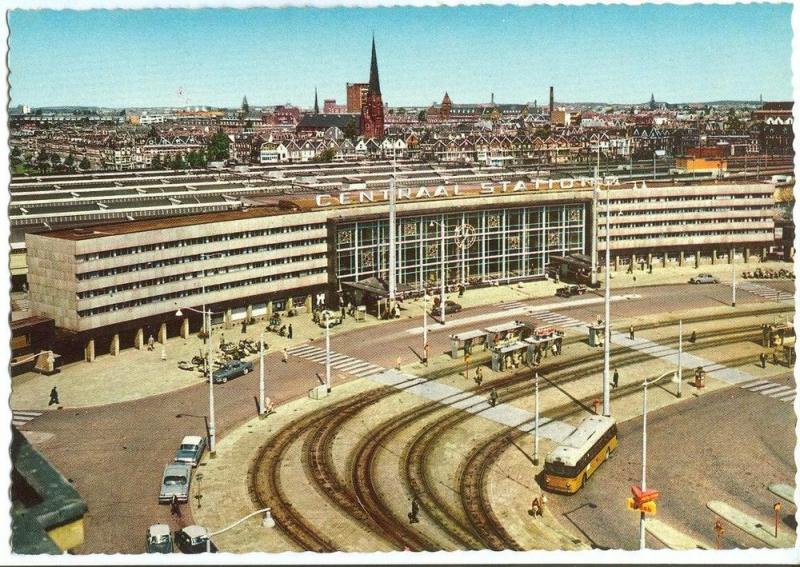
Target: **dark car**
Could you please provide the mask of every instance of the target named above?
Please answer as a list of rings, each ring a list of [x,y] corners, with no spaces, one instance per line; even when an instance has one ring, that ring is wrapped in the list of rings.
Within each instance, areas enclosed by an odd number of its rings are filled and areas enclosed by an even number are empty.
[[[191,525],[185,527],[180,530],[175,531],[175,535],[174,540],[177,547],[183,554],[192,554],[205,553],[207,550],[207,544],[208,540],[207,531],[203,526]],[[213,554],[218,551],[212,540],[209,547]]]
[[[252,362],[239,360],[234,360],[229,362],[221,368],[213,372],[213,377],[214,383],[224,383],[233,378],[244,375],[250,372],[254,367]]]
[[[556,291],[556,295],[558,296],[567,298],[576,295],[582,295],[586,293],[587,289],[584,285],[570,285],[568,286],[564,286],[560,288]]]
[[[454,301],[448,300],[447,299],[445,309],[445,314],[450,314],[458,312],[462,310],[462,306]],[[441,314],[440,306],[436,304],[431,310],[431,315],[436,316],[440,316]]]
[[[154,524],[149,527],[146,534],[146,549],[147,553],[172,553],[172,537],[168,525],[164,524]]]

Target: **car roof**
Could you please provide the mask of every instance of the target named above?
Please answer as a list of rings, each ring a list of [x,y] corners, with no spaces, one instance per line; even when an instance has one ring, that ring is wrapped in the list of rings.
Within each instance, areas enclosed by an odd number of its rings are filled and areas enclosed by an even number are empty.
[[[155,524],[150,526],[148,530],[150,535],[157,537],[168,535],[170,535],[170,529],[168,525],[164,524]]]
[[[165,474],[173,474],[177,473],[182,474],[187,474],[190,469],[188,465],[180,463],[171,463],[165,466]]]
[[[202,440],[202,437],[198,436],[185,436],[182,440],[181,444],[183,445],[186,444],[190,444],[195,445],[199,444]]]
[[[190,525],[183,528],[182,527],[182,531],[192,538],[196,538],[204,536],[207,534],[207,530],[204,527],[196,525]]]

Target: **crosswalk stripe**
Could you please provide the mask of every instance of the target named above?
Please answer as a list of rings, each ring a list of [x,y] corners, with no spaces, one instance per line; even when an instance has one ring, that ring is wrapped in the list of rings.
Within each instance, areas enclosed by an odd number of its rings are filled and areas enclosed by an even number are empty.
[[[315,362],[318,362],[325,361],[327,357],[326,353],[324,351],[322,352],[316,353],[312,355],[307,356],[303,357],[306,358]]]
[[[748,388],[749,391],[763,393],[764,391],[769,390],[777,386],[773,383],[769,382],[769,383],[754,387]]]
[[[372,366],[371,363],[359,360],[353,360],[336,365],[337,369],[348,371],[352,371],[366,368]]]
[[[12,424],[16,426],[20,426],[24,425],[28,423],[28,420],[21,420],[23,421],[17,420],[12,420]]]
[[[381,368],[376,368],[374,369],[365,371],[365,372],[359,374],[360,377],[365,377],[370,376],[374,374],[380,373],[385,371],[385,369]]]
[[[12,412],[14,416],[21,417],[28,417],[33,418],[42,415],[42,412],[16,410]]]
[[[785,392],[791,389],[786,386],[782,385],[774,385],[771,387],[765,388],[760,390],[759,393],[763,395],[770,395],[774,393],[781,392]]]
[[[312,345],[302,345],[304,346],[294,347],[286,351],[289,353],[300,357],[304,353],[312,352],[320,349]]]
[[[739,384],[741,388],[748,389],[752,387],[769,383],[769,381],[756,379],[757,380],[743,383]]]
[[[351,359],[349,356],[338,353],[333,353],[332,351],[331,356],[331,360],[332,362],[336,361],[336,362],[344,360],[348,360]]]
[[[762,394],[775,398],[779,398],[779,397],[794,393],[794,389],[789,387],[784,386],[778,390],[770,391],[772,392],[766,393],[762,392]]]
[[[786,395],[780,396],[776,396],[777,399],[781,401],[792,401],[794,400],[796,396],[796,392],[792,392],[792,393]]]

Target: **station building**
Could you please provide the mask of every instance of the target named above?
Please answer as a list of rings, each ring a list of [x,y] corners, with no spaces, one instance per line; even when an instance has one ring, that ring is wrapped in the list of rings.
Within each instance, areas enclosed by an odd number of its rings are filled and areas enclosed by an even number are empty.
[[[201,327],[200,316],[185,308],[207,306],[214,312],[213,323],[228,327],[239,321],[286,310],[290,303],[304,310],[322,294],[335,306],[349,285],[371,279],[388,280],[389,204],[387,189],[365,189],[246,197],[238,210],[109,224],[26,235],[30,314],[54,319],[56,329],[55,350],[67,360],[85,356],[87,360],[131,346],[141,346],[148,337],[187,336]],[[471,287],[545,278],[550,257],[592,253],[593,192],[591,180],[535,180],[511,177],[488,182],[423,186],[412,179],[401,181],[397,190],[397,289],[412,291],[439,285],[443,261],[447,284],[464,283]],[[656,266],[728,261],[733,246],[743,259],[765,255],[774,238],[772,183],[697,182],[690,184],[657,183],[646,186],[607,179],[603,180],[598,203],[598,249],[602,253],[606,243],[605,216],[610,211],[610,240],[614,269],[645,262]],[[606,211],[605,190],[609,191],[610,209]],[[179,307],[184,311],[181,320],[174,315]]]

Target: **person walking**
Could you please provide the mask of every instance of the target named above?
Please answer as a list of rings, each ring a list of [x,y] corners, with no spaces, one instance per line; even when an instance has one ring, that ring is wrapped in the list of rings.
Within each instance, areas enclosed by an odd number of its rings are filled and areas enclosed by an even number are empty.
[[[479,366],[476,370],[476,371],[474,379],[477,385],[479,386],[482,384],[483,378],[482,368]]]
[[[634,326],[633,328],[632,324],[629,328],[629,336],[630,340],[634,340],[635,338]]]
[[[154,349],[154,343],[155,341],[153,336],[151,334],[148,339],[148,349],[149,351],[153,351]]]
[[[618,387],[619,379],[619,374],[618,369],[615,368],[614,371],[612,381],[612,388],[616,389]]]
[[[288,326],[288,338],[291,339],[293,338],[293,330],[291,322]]]
[[[285,346],[282,350],[282,358],[284,363],[288,363],[288,351],[286,347]]]
[[[762,351],[759,355],[759,358],[762,370],[763,369],[765,369],[766,360],[766,356]]]
[[[490,392],[489,398],[489,402],[492,407],[495,407],[497,402],[498,396],[498,395],[495,388],[492,388]]]
[[[535,518],[540,515],[540,502],[538,497],[534,497],[529,514]]]
[[[692,331],[691,336],[690,334],[689,342],[693,344],[696,342],[696,331]]]
[[[177,517],[181,517],[181,512],[177,496],[173,494],[171,501],[171,514]]]
[[[58,405],[60,404],[58,392],[56,386],[53,386],[53,387],[50,392],[50,397],[49,401],[48,406],[53,405]]]
[[[423,349],[423,362],[426,367],[428,366],[429,348],[429,347],[428,343],[425,343]]]

